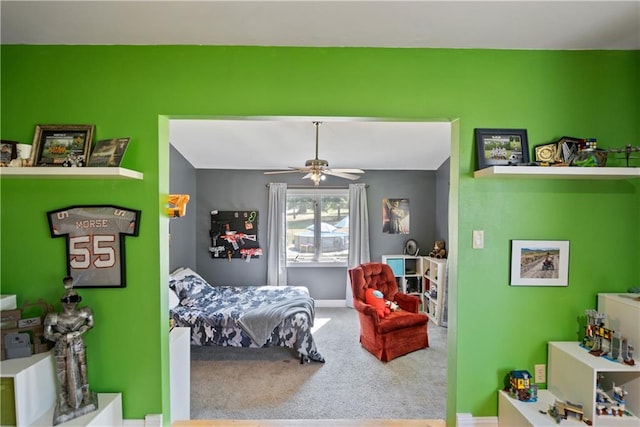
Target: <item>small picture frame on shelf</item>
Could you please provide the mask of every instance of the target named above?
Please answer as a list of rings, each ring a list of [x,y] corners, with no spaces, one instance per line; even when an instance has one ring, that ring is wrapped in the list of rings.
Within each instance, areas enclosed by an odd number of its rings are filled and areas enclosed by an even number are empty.
[[[11,161],[17,158],[17,147],[18,143],[14,141],[0,140],[0,166],[8,166]]]
[[[569,246],[569,241],[563,240],[554,241],[544,240],[511,240],[511,286],[557,286],[564,287],[568,286]]]
[[[90,156],[88,166],[93,167],[118,167],[120,166],[125,152],[130,140],[129,136],[121,138],[116,138],[98,141]]]
[[[475,128],[475,138],[477,150],[477,171],[492,166],[504,166],[524,164],[529,164],[529,153],[527,133],[527,129],[491,129]]]
[[[39,167],[43,166],[56,167],[81,167],[85,166],[89,156],[95,127],[95,125],[44,125],[38,124],[36,127],[31,153],[31,162],[33,166]]]

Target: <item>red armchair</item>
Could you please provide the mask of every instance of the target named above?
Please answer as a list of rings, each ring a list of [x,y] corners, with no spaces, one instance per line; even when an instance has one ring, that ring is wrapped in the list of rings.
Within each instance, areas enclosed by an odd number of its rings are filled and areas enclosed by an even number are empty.
[[[427,330],[428,318],[426,314],[419,312],[420,301],[419,297],[398,292],[398,287],[391,268],[386,264],[374,262],[368,262],[349,270],[349,274],[353,295],[354,307],[357,311],[360,323],[360,342],[363,347],[383,362],[387,362],[395,358],[419,349],[428,348],[428,337]],[[386,300],[395,301],[401,309],[380,318],[374,308],[365,302],[365,293],[368,288],[374,288],[382,292]]]

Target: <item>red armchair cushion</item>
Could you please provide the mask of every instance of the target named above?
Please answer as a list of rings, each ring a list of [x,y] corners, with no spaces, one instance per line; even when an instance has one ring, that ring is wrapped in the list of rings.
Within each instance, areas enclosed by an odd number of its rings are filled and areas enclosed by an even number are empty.
[[[403,310],[401,311],[393,312],[385,317],[386,318],[380,320],[378,328],[378,332],[382,334],[388,333],[399,329],[423,325],[427,324],[428,317],[421,313],[413,313]]]

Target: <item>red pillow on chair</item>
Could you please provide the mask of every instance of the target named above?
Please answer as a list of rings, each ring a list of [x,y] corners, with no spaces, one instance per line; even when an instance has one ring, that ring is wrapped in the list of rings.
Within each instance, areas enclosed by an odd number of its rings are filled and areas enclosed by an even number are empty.
[[[379,317],[383,318],[390,313],[390,309],[386,306],[384,296],[381,292],[377,290],[372,288],[367,288],[365,295],[365,302],[370,305],[372,305],[377,312]]]

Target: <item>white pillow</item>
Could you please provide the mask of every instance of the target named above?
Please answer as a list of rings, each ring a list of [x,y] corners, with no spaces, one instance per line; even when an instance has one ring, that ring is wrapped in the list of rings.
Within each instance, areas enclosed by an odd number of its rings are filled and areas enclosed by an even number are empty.
[[[172,272],[171,274],[170,272],[170,280],[181,280],[185,277],[189,275],[192,275],[204,280],[202,277],[188,267],[180,267]]]

